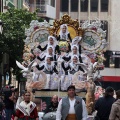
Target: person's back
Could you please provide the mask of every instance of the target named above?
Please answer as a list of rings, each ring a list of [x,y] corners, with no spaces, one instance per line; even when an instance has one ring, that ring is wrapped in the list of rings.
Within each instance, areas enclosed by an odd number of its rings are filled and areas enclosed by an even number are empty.
[[[101,120],[108,120],[111,109],[111,107],[113,103],[115,100],[112,96],[108,96],[110,97],[103,97],[99,98],[95,105],[95,109],[97,110],[97,115],[100,119]]]
[[[12,86],[11,85],[10,90],[4,92],[5,95],[4,96],[5,109],[6,115],[6,120],[11,120],[11,117],[14,113],[14,87]]]
[[[109,120],[120,120],[120,91],[119,89],[116,93],[117,98],[116,102],[113,103],[111,111],[109,118]]]
[[[14,109],[14,102],[8,98],[11,96],[12,96],[12,92],[10,91],[6,91],[5,94],[4,102],[5,104],[5,108],[8,109]]]
[[[112,105],[114,103],[115,99],[115,97],[114,99],[111,93],[112,93],[112,88],[111,91],[109,88],[105,89],[109,91],[110,90],[110,94],[108,94],[104,97],[99,98],[96,102],[95,106],[95,110],[97,110],[97,116],[99,119],[100,120],[108,120]]]

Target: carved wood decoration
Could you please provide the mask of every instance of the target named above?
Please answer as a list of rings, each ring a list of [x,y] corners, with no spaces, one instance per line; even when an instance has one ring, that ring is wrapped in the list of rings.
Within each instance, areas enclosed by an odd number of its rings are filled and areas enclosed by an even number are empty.
[[[83,36],[84,32],[84,30],[83,29],[79,27],[79,23],[77,19],[75,20],[71,19],[71,17],[69,15],[65,14],[60,18],[62,19],[58,20],[55,20],[53,24],[53,27],[49,29],[50,33],[50,35],[58,34],[60,29],[60,26],[63,24],[67,24],[68,28],[68,30],[70,33],[72,38],[73,38],[77,36]]]

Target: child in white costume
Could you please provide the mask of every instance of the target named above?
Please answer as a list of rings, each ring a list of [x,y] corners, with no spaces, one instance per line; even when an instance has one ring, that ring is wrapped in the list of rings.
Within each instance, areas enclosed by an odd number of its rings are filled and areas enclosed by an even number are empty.
[[[44,89],[50,89],[53,88],[53,89],[56,88],[57,89],[58,86],[57,86],[57,83],[56,86],[53,86],[54,83],[51,82],[56,82],[54,80],[57,76],[56,74],[58,74],[58,71],[57,71],[55,64],[51,62],[51,56],[46,56],[46,58],[45,58],[45,63],[44,64],[40,66],[38,65],[36,66],[38,70],[43,70],[43,72],[45,72],[47,76],[47,82],[46,82],[46,85]],[[57,73],[55,74],[55,73]],[[53,79],[53,78],[55,78]]]
[[[56,42],[56,38],[53,36],[49,36],[48,39],[48,44],[44,45],[46,46],[42,48],[40,44],[38,47],[36,48],[38,48],[42,51],[43,51],[47,50],[48,46],[52,46],[54,51],[54,53],[56,53],[60,54],[59,46],[58,46]]]
[[[73,75],[80,70],[84,72],[84,70],[80,67],[82,66],[76,65],[79,63],[79,59],[77,55],[73,55],[70,63],[67,65],[63,62],[62,63],[62,68],[64,69],[65,73],[66,74],[62,77],[61,84],[61,89],[63,90],[67,90],[64,88],[66,88],[71,84],[73,83],[71,82],[72,80]]]

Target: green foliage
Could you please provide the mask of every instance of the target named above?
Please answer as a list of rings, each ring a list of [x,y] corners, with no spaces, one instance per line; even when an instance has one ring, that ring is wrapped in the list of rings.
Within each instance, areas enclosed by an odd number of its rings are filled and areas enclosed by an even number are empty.
[[[19,74],[19,69],[16,65],[15,61],[17,60],[21,62],[22,62],[22,58],[24,46],[24,44],[23,40],[24,40],[26,36],[25,35],[25,28],[28,28],[31,21],[34,20],[38,20],[36,13],[37,12],[31,13],[29,11],[20,9],[21,10],[10,8],[12,9],[8,9],[8,12],[4,13],[3,12],[0,16],[1,21],[2,19],[3,25],[3,32],[1,36],[0,34],[0,59],[3,53],[8,53],[9,55],[10,62],[9,63],[9,67],[12,67],[14,69],[14,73],[17,74]],[[39,20],[41,20],[40,17]]]

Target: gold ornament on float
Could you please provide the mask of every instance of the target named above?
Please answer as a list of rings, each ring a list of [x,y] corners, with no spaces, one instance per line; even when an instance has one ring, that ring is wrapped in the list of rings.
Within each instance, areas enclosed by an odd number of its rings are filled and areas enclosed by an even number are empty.
[[[67,24],[68,28],[68,30],[70,33],[72,39],[77,36],[83,36],[84,32],[84,30],[83,29],[79,27],[79,24],[78,19],[74,20],[70,18],[72,17],[68,16],[70,15],[64,14],[61,18],[60,20],[55,20],[53,24],[53,27],[51,28],[49,28],[50,35],[56,35],[54,34],[59,35],[60,27],[62,24]]]

